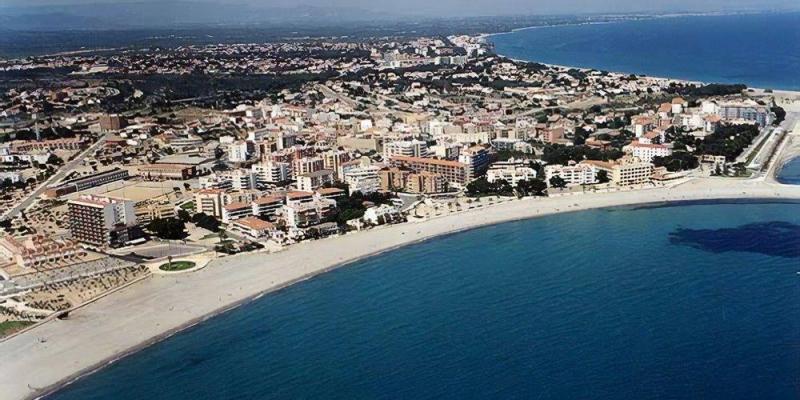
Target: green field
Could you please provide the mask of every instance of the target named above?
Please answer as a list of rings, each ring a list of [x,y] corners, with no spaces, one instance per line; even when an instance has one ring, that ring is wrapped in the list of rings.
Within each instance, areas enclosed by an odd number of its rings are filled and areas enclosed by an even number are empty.
[[[6,336],[25,328],[29,326],[34,324],[34,322],[26,321],[7,321],[5,322],[0,322],[0,337]]]
[[[159,269],[163,271],[173,272],[176,271],[181,271],[189,269],[194,268],[196,264],[190,261],[175,261],[171,263],[165,263],[159,266]]]

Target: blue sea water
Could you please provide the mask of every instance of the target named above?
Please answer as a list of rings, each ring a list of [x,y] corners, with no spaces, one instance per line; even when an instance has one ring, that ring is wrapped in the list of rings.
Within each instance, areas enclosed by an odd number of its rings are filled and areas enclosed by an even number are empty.
[[[712,16],[676,17],[602,24],[546,27],[522,30],[490,37],[498,54],[513,58],[552,64],[601,69],[610,71],[722,83],[742,83],[755,87],[800,91],[800,13]]]
[[[785,184],[793,184],[800,185],[800,157],[797,157],[786,162],[782,167],[777,177],[778,181]]]
[[[389,252],[290,287],[209,320],[113,364],[70,385],[47,399],[67,400],[114,399],[506,399],[797,399],[800,369],[800,203],[744,203],[740,202],[594,210],[497,225],[451,235]]]

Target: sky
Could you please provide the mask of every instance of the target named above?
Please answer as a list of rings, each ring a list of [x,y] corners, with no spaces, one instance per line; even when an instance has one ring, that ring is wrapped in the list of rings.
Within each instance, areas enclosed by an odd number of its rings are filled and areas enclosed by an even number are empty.
[[[242,4],[269,7],[285,7],[292,8],[301,5],[323,7],[349,7],[396,15],[423,15],[440,17],[455,16],[469,16],[531,14],[619,13],[634,12],[666,12],[677,11],[700,12],[721,11],[795,9],[799,8],[797,0],[300,0],[182,0],[186,1],[200,1],[227,6]],[[120,3],[120,0],[0,0],[0,5],[15,6],[87,4],[101,3],[106,4]],[[160,3],[168,3],[175,0],[161,0]],[[132,2],[153,0],[128,0]]]

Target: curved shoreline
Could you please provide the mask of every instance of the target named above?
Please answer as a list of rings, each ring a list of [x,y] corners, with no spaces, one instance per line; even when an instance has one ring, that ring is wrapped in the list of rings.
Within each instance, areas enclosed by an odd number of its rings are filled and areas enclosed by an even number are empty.
[[[71,313],[69,319],[48,322],[0,344],[5,359],[0,368],[0,391],[12,399],[33,398],[52,393],[78,379],[122,358],[201,322],[274,291],[363,259],[415,243],[480,227],[562,213],[610,207],[704,200],[709,201],[728,199],[781,199],[800,200],[800,187],[753,181],[722,179],[704,179],[681,184],[674,187],[604,193],[592,193],[546,198],[517,200],[427,220],[396,225],[295,245],[287,250],[272,254],[254,253],[214,260],[210,266],[195,273],[178,276],[154,276]],[[38,338],[47,338],[47,342],[41,343]],[[50,365],[45,371],[40,365]]]
[[[545,28],[572,27],[616,24],[666,19],[712,17],[743,16],[783,14],[779,12],[732,12],[730,13],[713,13],[679,14],[644,16],[640,18],[621,19],[610,21],[582,22],[547,25],[537,25],[512,29],[508,31],[480,34],[476,36],[496,46],[492,38],[496,36],[504,36],[524,31]],[[787,87],[780,85],[767,88],[753,85],[745,82],[706,81],[701,79],[659,76],[654,75],[644,72],[613,70],[595,66],[586,66],[559,64],[537,61],[533,59],[514,57],[496,52],[497,55],[517,62],[535,62],[546,66],[569,69],[607,71],[621,74],[642,76],[653,79],[684,82],[692,84],[702,84],[719,83],[728,84],[741,83],[746,85],[748,89],[763,91],[769,89],[775,92],[782,92],[800,94],[800,87]],[[799,11],[788,11],[790,13]]]

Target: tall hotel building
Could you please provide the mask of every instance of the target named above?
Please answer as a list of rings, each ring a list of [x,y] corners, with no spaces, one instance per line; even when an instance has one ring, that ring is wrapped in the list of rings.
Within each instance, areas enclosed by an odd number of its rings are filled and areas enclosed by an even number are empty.
[[[391,158],[392,163],[397,166],[409,169],[415,172],[426,172],[438,174],[444,177],[445,181],[456,186],[462,186],[467,184],[470,180],[471,166],[460,162],[428,158],[397,156]]]
[[[70,228],[73,239],[85,244],[98,247],[117,246],[134,239],[138,238],[138,230],[133,201],[117,198],[93,195],[84,195],[68,202],[68,215]]]

